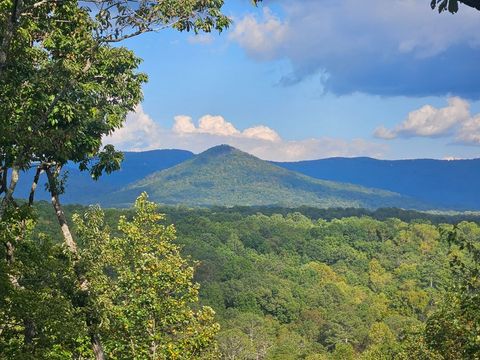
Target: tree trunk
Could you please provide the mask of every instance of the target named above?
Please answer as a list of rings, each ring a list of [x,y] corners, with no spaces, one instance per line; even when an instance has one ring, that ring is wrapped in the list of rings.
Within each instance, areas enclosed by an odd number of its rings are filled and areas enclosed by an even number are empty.
[[[2,219],[7,208],[10,205],[13,200],[13,196],[19,177],[19,169],[17,166],[13,166],[15,167],[12,167],[12,171],[10,183],[9,187],[5,190],[5,195],[0,205],[0,219]]]
[[[0,170],[0,194],[6,192],[7,188],[7,169],[6,167],[2,167]]]
[[[0,220],[4,220],[3,219],[5,212],[10,205],[13,200],[13,194],[15,190],[19,177],[19,172],[18,167],[12,167],[12,173],[11,177],[10,184],[0,205]],[[13,242],[7,240],[5,244],[6,250],[6,261],[9,268],[13,264],[14,260],[14,252],[15,248]],[[18,286],[18,279],[14,276],[10,276],[11,281],[14,286]],[[7,171],[6,169],[3,171]]]
[[[77,245],[74,240],[69,228],[66,217],[60,202],[57,182],[57,178],[60,172],[61,168],[60,166],[57,166],[54,173],[48,166],[45,170],[47,175],[49,186],[49,190],[51,195],[51,199],[52,205],[54,209],[61,229],[65,244],[70,252],[74,257],[77,261],[78,253]]]
[[[47,175],[52,204],[58,220],[66,246],[69,251],[73,256],[74,266],[78,263],[79,259],[78,248],[76,243],[69,228],[67,220],[59,199],[59,194],[57,180],[61,170],[61,166],[57,165],[53,173],[49,166],[45,166],[45,171]],[[101,342],[95,328],[96,324],[96,316],[92,310],[88,310],[86,314],[86,323],[88,328],[92,349],[96,360],[106,360]],[[88,281],[82,273],[76,269],[76,273],[79,289],[85,297],[86,303],[89,303],[90,296],[89,285]],[[79,306],[86,306],[84,304]]]
[[[92,347],[95,357],[96,360],[105,360],[105,357],[102,345],[100,340],[97,334],[95,333],[91,333],[91,335],[90,335]]]
[[[0,45],[0,76],[1,76],[7,64],[8,58],[8,53],[11,41],[13,39],[17,22],[23,7],[23,0],[14,0],[13,2],[10,16],[8,18],[6,26],[4,32],[2,42]]]
[[[24,322],[24,344],[27,346],[32,346],[33,344],[34,337],[35,337],[37,333],[35,324],[32,320],[27,318],[28,319],[24,319],[23,324]]]
[[[34,197],[36,189],[37,188],[40,175],[43,171],[43,170],[42,166],[38,166],[36,170],[36,172],[32,184],[29,197],[29,206],[32,206],[34,201]]]

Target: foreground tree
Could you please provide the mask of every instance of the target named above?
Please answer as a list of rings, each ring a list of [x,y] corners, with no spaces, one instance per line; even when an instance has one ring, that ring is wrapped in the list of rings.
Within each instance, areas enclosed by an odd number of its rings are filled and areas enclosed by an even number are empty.
[[[219,328],[214,321],[212,308],[207,307],[193,308],[198,301],[198,285],[193,282],[193,268],[180,255],[178,246],[173,243],[175,239],[175,230],[173,226],[164,226],[159,223],[165,218],[158,213],[156,205],[148,200],[145,192],[135,202],[135,215],[130,222],[124,216],[120,220],[118,228],[122,235],[110,239],[109,230],[105,225],[103,213],[97,208],[91,208],[84,217],[76,216],[75,221],[77,225],[79,238],[86,248],[82,252],[82,264],[85,268],[86,277],[91,279],[91,289],[96,308],[101,314],[102,324],[98,324],[99,331],[103,338],[106,352],[113,359],[192,359],[215,354],[214,338]]]
[[[211,308],[198,306],[198,285],[193,282],[193,268],[180,256],[178,246],[173,243],[175,239],[175,228],[162,225],[163,216],[157,213],[155,205],[143,194],[135,203],[135,214],[132,220],[122,218],[119,223],[120,236],[112,237],[104,221],[104,216],[100,208],[92,207],[82,216],[75,216],[81,259],[77,265],[62,251],[62,247],[43,236],[28,234],[16,251],[17,286],[13,286],[7,276],[8,272],[0,271],[0,359],[81,359],[90,358],[94,355],[89,343],[92,330],[97,334],[102,343],[105,356],[113,359],[177,359],[210,358],[217,356],[215,338],[219,328]],[[89,295],[76,291],[77,272],[80,266],[89,286]],[[25,321],[27,314],[29,321],[35,325],[34,334],[29,335],[30,328]],[[5,271],[4,262],[0,262],[0,269]]]
[[[88,170],[94,178],[119,168],[122,155],[111,146],[102,147],[102,138],[121,126],[127,114],[141,99],[141,86],[146,80],[146,76],[136,72],[139,62],[132,52],[109,44],[150,31],[171,27],[181,31],[220,31],[229,24],[229,19],[220,12],[224,1],[212,0],[165,1],[132,3],[121,1],[95,1],[82,3],[72,0],[62,1],[0,0],[0,110],[0,195],[4,194],[0,207],[0,220],[8,222],[9,208],[15,209],[14,193],[22,169],[37,166],[29,202],[33,203],[40,172],[46,172],[53,205],[64,239],[64,243],[76,268],[78,294],[88,297],[91,292],[89,283],[78,265],[81,260],[77,245],[68,224],[59,199],[65,188],[62,167],[68,162],[77,163],[81,170]],[[87,317],[87,324],[92,330],[90,336],[97,359],[103,359],[104,355],[98,335],[95,331],[95,311],[91,308],[91,316]],[[13,268],[15,248],[22,239],[18,236],[5,242],[7,268]],[[13,285],[16,277],[10,277]]]
[[[90,284],[83,269],[78,245],[68,225],[60,200],[65,187],[65,180],[62,176],[62,167],[68,162],[76,163],[81,170],[88,170],[94,178],[119,168],[122,155],[111,146],[102,147],[102,138],[121,126],[127,114],[141,99],[141,86],[147,76],[136,72],[140,60],[129,50],[108,45],[145,33],[171,27],[181,31],[222,31],[231,22],[221,11],[223,0],[153,1],[128,2],[116,0],[84,1],[0,0],[0,129],[0,194],[3,198],[0,204],[0,220],[10,226],[9,230],[24,226],[29,216],[13,221],[9,214],[22,213],[14,200],[15,188],[22,170],[36,165],[37,171],[33,179],[29,203],[32,205],[40,173],[46,172],[53,205],[74,271],[76,296],[84,299],[74,304],[89,311],[86,322],[96,359],[104,359],[104,354],[96,327],[98,311],[92,307]],[[26,237],[22,230],[16,237],[4,239],[6,272],[12,275],[15,271],[15,249]],[[21,274],[8,277],[13,287],[17,286]]]

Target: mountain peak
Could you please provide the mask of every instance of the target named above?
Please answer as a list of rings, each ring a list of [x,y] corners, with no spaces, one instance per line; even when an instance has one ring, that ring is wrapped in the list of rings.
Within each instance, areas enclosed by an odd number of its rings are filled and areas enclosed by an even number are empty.
[[[235,153],[240,154],[240,153],[245,154],[247,154],[241,151],[236,148],[226,144],[222,144],[210,148],[199,154],[199,156],[213,156],[229,154]]]
[[[373,208],[381,206],[388,207],[403,205],[417,205],[395,193],[352,185],[316,179],[279,167],[267,161],[262,160],[228,145],[220,145],[211,148],[192,158],[171,168],[153,174],[111,195],[111,204],[126,204],[132,202],[140,192],[146,191],[154,201],[166,204],[180,204],[199,206],[221,205],[226,206],[277,205],[290,206],[307,205],[319,207],[364,207]]]

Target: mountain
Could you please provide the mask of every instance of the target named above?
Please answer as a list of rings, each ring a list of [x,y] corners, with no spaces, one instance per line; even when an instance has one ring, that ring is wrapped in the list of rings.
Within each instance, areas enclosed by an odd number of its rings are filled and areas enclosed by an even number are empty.
[[[415,204],[402,202],[397,206],[406,207],[422,208],[421,204],[430,204],[429,208],[436,208],[462,210],[480,210],[480,186],[477,185],[480,178],[480,159],[451,161],[422,159],[412,160],[379,160],[363,157],[361,158],[333,158],[308,161],[270,163],[279,167],[297,172],[313,178],[337,182],[354,184],[369,188],[384,189],[416,200]],[[68,177],[66,192],[62,197],[64,203],[73,203],[88,204],[102,201],[110,193],[126,191],[131,187],[137,186],[138,182],[159,171],[171,168],[188,160],[193,160],[200,156],[184,150],[156,150],[143,152],[126,152],[121,170],[103,177],[98,181],[93,181],[87,173],[81,173],[72,165],[66,166]],[[286,194],[283,200],[266,194],[272,192],[285,191],[285,187],[266,189],[250,185],[251,197],[259,196],[264,200],[269,198],[277,204],[306,205],[316,206],[309,191],[300,196],[300,187],[293,198]],[[230,205],[251,204],[261,205],[245,195],[235,203],[235,188],[231,194],[224,194],[218,199],[207,199],[206,203],[219,204],[228,197]],[[29,171],[21,177],[17,190],[17,197],[28,197],[30,184],[27,180],[33,179],[33,171]],[[45,175],[42,175],[37,192],[37,200],[48,200],[50,196],[44,191]],[[242,169],[233,169],[235,164],[231,162],[232,171],[247,182],[242,191],[246,192],[253,173],[239,174]],[[220,184],[219,174],[212,171],[219,187],[227,187]],[[112,204],[117,203],[110,197],[105,203]],[[204,175],[204,185],[212,181]],[[188,199],[197,197],[190,194],[185,196]],[[174,202],[177,194],[167,201]],[[278,175],[278,169],[272,173]]]
[[[471,210],[480,209],[480,159],[466,160],[454,160],[450,161],[444,160],[421,159],[409,160],[378,160],[364,157],[362,158],[333,158],[309,161],[274,163],[277,165],[315,178],[352,183],[368,187],[380,188],[399,193],[436,206],[444,208],[463,210]]]
[[[146,191],[154,201],[166,204],[180,204],[205,206],[214,205],[232,206],[237,205],[277,205],[290,206],[307,205],[319,207],[364,207],[368,208],[389,207],[425,207],[420,203],[396,193],[349,184],[316,179],[283,168],[226,145],[220,145],[212,148],[171,168],[156,172],[122,189],[100,199],[104,205],[117,206],[129,206],[141,192]]]
[[[74,164],[68,164],[63,170],[68,172],[68,179],[65,194],[61,196],[64,203],[69,203],[88,204],[97,202],[103,195],[116,191],[155,172],[171,167],[193,157],[193,153],[184,150],[166,149],[141,152],[124,152],[124,160],[120,170],[108,175],[104,175],[97,181],[93,181],[87,172],[80,172]],[[32,169],[21,175],[19,183],[17,186],[17,196],[22,197],[28,197],[31,184],[30,182],[34,175],[34,169]],[[36,194],[36,200],[47,200],[50,198],[43,184],[47,182],[45,174],[42,174]]]

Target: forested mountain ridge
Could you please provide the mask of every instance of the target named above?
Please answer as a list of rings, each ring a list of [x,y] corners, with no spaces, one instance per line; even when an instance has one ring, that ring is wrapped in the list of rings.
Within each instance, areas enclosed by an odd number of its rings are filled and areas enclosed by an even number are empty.
[[[364,157],[356,158],[333,158],[294,162],[276,162],[277,165],[315,178],[352,183],[364,186],[384,189],[410,196],[421,201],[436,205],[440,207],[463,210],[480,209],[480,189],[477,185],[480,174],[480,159],[460,160],[445,160],[423,159],[401,160],[381,160]]]
[[[430,208],[465,210],[478,210],[480,206],[480,190],[471,179],[480,179],[480,159],[450,161],[427,159],[403,160],[380,160],[364,157],[356,158],[333,158],[293,162],[272,162],[277,166],[298,172],[313,178],[360,185],[365,187],[382,189],[401,194],[415,199],[422,203],[431,204]],[[166,149],[140,152],[125,152],[125,157],[120,170],[94,181],[87,173],[82,173],[74,166],[67,166],[68,178],[66,185],[67,190],[62,200],[66,203],[90,204],[99,200],[99,194],[114,192],[133,184],[156,172],[170,168],[194,157],[193,153],[185,150]],[[21,175],[17,192],[27,198],[31,185],[22,179],[31,179],[34,171],[28,171],[25,177]],[[42,175],[36,197],[39,201],[49,199],[49,196],[42,185],[47,179]],[[306,205],[300,203],[293,206]]]
[[[292,206],[307,205],[319,207],[363,207],[367,208],[392,207],[426,208],[426,205],[396,193],[349,184],[315,179],[296,172],[290,171],[226,145],[221,145],[212,148],[172,168],[157,172],[119,191],[107,195],[99,200],[104,204],[110,206],[129,206],[138,194],[145,190],[155,202],[167,204],[183,204],[196,206],[275,205]]]

